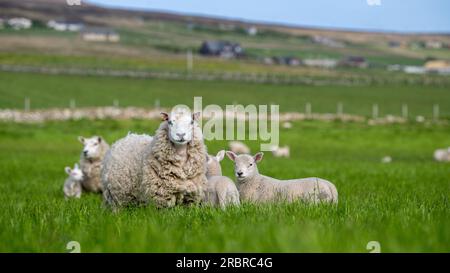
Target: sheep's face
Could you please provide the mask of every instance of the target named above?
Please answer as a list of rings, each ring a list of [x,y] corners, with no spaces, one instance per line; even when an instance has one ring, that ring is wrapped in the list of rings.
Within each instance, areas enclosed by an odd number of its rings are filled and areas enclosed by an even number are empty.
[[[81,169],[79,168],[78,164],[75,164],[74,168],[72,169],[69,167],[67,167],[65,168],[65,172],[73,179],[77,181],[81,181],[83,178],[83,173]]]
[[[193,139],[193,135],[194,129],[197,135],[199,130],[195,130],[198,126],[197,122],[200,113],[196,113],[191,115],[189,111],[183,110],[176,111],[172,111],[170,115],[166,113],[161,113],[163,120],[167,121],[168,125],[168,133],[170,141],[175,144],[180,145],[185,145]]]
[[[254,156],[244,154],[242,155],[237,155],[230,151],[225,152],[229,158],[234,161],[234,165],[235,175],[238,181],[244,181],[254,176],[258,173],[257,163],[261,161],[263,156],[262,152],[258,153]]]
[[[101,137],[99,137],[95,136],[90,138],[86,138],[79,136],[79,141],[84,145],[82,154],[84,158],[89,159],[99,158],[101,150],[100,146],[103,140]]]

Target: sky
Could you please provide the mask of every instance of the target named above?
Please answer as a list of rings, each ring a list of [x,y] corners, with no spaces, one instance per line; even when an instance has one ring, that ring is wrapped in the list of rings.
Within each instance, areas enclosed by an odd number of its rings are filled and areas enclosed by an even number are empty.
[[[88,0],[92,3],[110,7],[114,7],[151,10],[211,16],[249,21],[277,23],[281,24],[301,26],[376,31],[411,32],[429,32],[450,33],[450,0],[307,0],[204,0],[135,0],[131,1],[119,0]]]

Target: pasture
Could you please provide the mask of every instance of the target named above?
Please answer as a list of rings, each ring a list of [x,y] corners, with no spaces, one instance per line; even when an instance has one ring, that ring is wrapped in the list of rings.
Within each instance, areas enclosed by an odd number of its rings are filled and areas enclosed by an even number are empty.
[[[123,121],[93,121],[81,120],[40,124],[24,124],[2,123],[0,127],[0,205],[0,252],[65,252],[68,241],[79,241],[82,252],[323,252],[368,252],[365,247],[369,241],[380,241],[382,252],[448,252],[450,243],[449,165],[432,161],[433,149],[450,144],[449,140],[450,128],[446,126],[415,124],[376,126],[352,123],[296,122],[291,130],[281,129],[281,145],[291,145],[291,159],[274,158],[267,152],[259,167],[261,173],[280,178],[319,176],[334,182],[339,192],[339,205],[335,207],[325,205],[313,206],[302,204],[253,205],[245,204],[241,207],[225,210],[199,207],[158,210],[151,207],[128,209],[115,214],[103,208],[101,197],[91,194],[84,195],[80,200],[64,201],[62,190],[65,175],[63,168],[78,160],[81,145],[75,140],[78,135],[102,134],[110,143],[131,131],[153,134],[159,122],[143,120]],[[215,153],[227,146],[223,140],[206,143],[210,152]],[[222,165],[226,175],[232,177],[232,163],[225,158]],[[11,97],[2,88],[1,100],[4,107]],[[393,159],[392,163],[384,164],[379,160],[389,154]],[[248,142],[254,152],[259,146],[257,142]],[[117,86],[117,94],[123,91]],[[68,95],[62,92],[60,98]]]

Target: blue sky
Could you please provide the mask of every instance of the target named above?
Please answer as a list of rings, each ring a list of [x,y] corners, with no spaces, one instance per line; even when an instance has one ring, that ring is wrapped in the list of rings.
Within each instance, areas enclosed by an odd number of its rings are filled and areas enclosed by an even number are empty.
[[[441,32],[450,33],[450,0],[307,0],[224,0],[220,1],[216,0],[135,0],[131,1],[119,0],[89,0],[89,2],[106,6],[139,9],[166,11],[172,12],[214,16],[251,21],[272,22],[292,25],[362,30],[408,32]],[[369,1],[376,4],[369,5]]]

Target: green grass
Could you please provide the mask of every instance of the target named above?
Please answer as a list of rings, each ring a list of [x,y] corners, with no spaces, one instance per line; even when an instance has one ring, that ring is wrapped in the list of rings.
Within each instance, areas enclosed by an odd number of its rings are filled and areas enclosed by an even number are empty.
[[[81,200],[65,201],[61,192],[65,176],[63,168],[76,162],[81,148],[75,137],[79,135],[102,134],[110,143],[131,131],[153,133],[159,123],[153,121],[80,121],[31,125],[4,123],[0,124],[0,208],[0,252],[64,252],[68,241],[80,241],[82,252],[210,252],[367,252],[366,245],[369,241],[380,241],[382,252],[448,252],[450,248],[449,188],[450,181],[448,176],[450,165],[437,163],[431,159],[435,148],[449,146],[450,127],[428,127],[417,125],[374,127],[358,124],[309,122],[295,123],[293,130],[281,130],[281,144],[291,145],[292,159],[273,158],[268,152],[258,168],[262,173],[280,178],[318,176],[334,182],[339,192],[339,206],[309,206],[304,204],[248,205],[223,211],[217,209],[197,207],[158,210],[152,207],[130,209],[114,214],[103,208],[100,195],[84,195]],[[225,147],[226,143],[222,141],[207,142],[211,154]],[[226,159],[222,163],[225,175],[232,176],[232,164]],[[393,156],[393,164],[382,164],[379,160],[386,155]],[[258,149],[258,142],[248,142],[254,152]]]
[[[180,103],[192,105],[194,96],[202,96],[204,106],[211,103],[223,105],[235,102],[243,104],[267,104],[271,103],[280,104],[280,112],[293,111],[304,111],[306,102],[312,103],[313,112],[336,112],[337,102],[342,102],[346,113],[365,115],[371,115],[372,104],[378,103],[381,115],[389,114],[400,115],[402,103],[408,104],[411,117],[416,115],[431,116],[434,103],[440,105],[440,113],[442,117],[450,117],[449,87],[410,85],[335,86],[277,85],[234,82],[212,82],[198,81],[139,79],[104,77],[63,76],[11,73],[0,72],[0,108],[17,108],[22,109],[25,97],[31,98],[31,108],[68,107],[70,99],[75,99],[78,107],[111,105],[115,99],[119,100],[121,106],[134,106],[149,107],[154,105],[156,99],[159,99],[162,106],[170,107]]]

